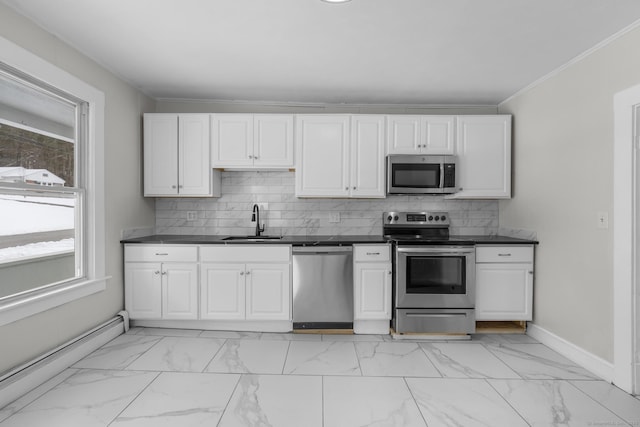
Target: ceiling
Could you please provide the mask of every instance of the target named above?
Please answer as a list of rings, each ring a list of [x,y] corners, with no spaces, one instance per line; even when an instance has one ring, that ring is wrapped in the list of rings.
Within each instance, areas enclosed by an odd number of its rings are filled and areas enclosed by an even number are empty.
[[[166,98],[311,103],[457,105],[495,105],[640,19],[640,0],[353,0],[339,5],[315,0],[0,0],[153,98]]]

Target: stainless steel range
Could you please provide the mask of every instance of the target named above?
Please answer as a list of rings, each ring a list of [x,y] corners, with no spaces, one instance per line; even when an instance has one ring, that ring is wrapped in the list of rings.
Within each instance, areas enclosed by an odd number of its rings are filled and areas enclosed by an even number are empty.
[[[450,236],[449,232],[450,222],[448,212],[384,212],[383,217],[383,233],[393,243],[394,253],[394,303],[393,326],[397,333],[466,334],[475,332],[475,251],[474,242]]]

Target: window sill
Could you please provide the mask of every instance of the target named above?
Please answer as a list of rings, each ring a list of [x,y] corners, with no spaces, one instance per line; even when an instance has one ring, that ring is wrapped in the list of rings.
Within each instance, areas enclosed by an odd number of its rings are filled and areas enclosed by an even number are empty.
[[[22,319],[87,296],[105,290],[108,277],[100,279],[87,280],[60,285],[50,289],[46,289],[36,293],[7,301],[0,305],[0,327]]]

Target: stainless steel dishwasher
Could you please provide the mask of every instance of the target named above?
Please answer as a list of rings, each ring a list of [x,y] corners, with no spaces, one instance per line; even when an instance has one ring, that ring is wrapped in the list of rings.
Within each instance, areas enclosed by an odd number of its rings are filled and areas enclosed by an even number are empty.
[[[312,247],[293,247],[293,329],[348,329],[353,327],[353,250],[351,246],[316,246]]]

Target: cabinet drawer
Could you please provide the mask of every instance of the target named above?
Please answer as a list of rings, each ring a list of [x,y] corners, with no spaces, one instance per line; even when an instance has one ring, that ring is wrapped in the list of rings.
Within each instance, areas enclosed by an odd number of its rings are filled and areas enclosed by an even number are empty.
[[[287,245],[265,245],[241,244],[240,245],[228,246],[219,245],[200,246],[200,256],[202,262],[239,262],[243,263],[252,262],[290,262],[291,247]]]
[[[520,246],[513,245],[511,246],[476,246],[476,263],[533,263],[533,245]]]
[[[354,261],[358,262],[365,261],[363,262],[390,261],[390,245],[354,245]]]
[[[160,245],[156,246],[133,245],[125,245],[125,262],[140,261],[154,261],[161,262],[165,261],[174,262],[198,262],[198,250],[197,246]]]

